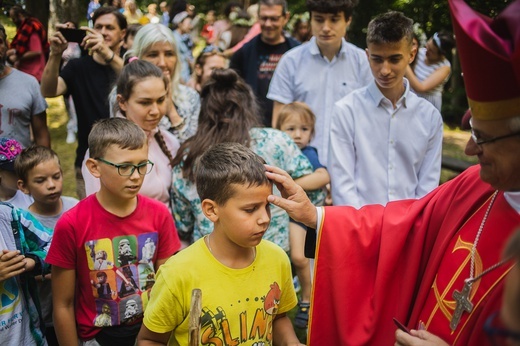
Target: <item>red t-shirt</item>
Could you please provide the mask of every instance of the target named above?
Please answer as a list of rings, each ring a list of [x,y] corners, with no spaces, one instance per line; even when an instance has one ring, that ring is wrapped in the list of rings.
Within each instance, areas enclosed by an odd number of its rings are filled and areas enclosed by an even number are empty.
[[[86,340],[91,339],[104,327],[130,325],[141,322],[144,309],[148,301],[150,290],[155,281],[154,263],[159,259],[168,258],[180,249],[180,243],[171,214],[164,204],[139,194],[136,210],[126,217],[115,216],[104,209],[93,194],[80,202],[62,216],[56,225],[52,242],[46,261],[52,265],[63,268],[76,270],[75,312],[79,338]]]
[[[21,71],[29,74],[33,76],[40,82],[46,62],[45,57],[43,50],[42,43],[40,39],[36,33],[34,33],[30,36],[29,45],[29,50],[39,52],[42,54],[29,60],[21,61],[17,68]]]

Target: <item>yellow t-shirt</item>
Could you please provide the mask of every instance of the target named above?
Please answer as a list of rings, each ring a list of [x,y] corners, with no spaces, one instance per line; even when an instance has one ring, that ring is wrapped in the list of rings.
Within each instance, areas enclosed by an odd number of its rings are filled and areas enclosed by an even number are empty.
[[[223,265],[214,258],[201,238],[191,246],[170,258],[159,270],[144,317],[144,323],[149,330],[158,333],[172,332],[169,345],[187,345],[190,302],[192,289],[200,288],[202,292],[201,344],[230,345],[253,345],[261,340],[268,345],[272,345],[272,322],[276,315],[290,310],[298,303],[293,285],[289,260],[285,252],[275,244],[264,240],[256,247],[256,258],[250,266],[242,269],[232,269]]]

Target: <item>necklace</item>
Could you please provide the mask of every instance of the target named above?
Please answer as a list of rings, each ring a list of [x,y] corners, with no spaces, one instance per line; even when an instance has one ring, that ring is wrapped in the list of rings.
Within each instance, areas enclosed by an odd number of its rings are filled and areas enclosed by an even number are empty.
[[[211,254],[215,257],[215,255],[213,251],[212,250],[210,243],[210,238],[212,233],[211,233],[206,236],[206,243]],[[253,252],[253,263],[256,258],[256,247],[252,247],[254,248],[251,248]]]
[[[506,258],[483,271],[483,272],[475,277],[474,276],[476,249],[491,209],[499,191],[495,191],[478,230],[471,252],[470,272],[470,276],[464,280],[464,285],[461,291],[454,290],[453,297],[456,302],[456,306],[450,322],[450,330],[455,331],[460,322],[464,310],[470,314],[474,306],[469,297],[473,283],[479,280],[485,275],[501,266],[509,261],[511,257]]]

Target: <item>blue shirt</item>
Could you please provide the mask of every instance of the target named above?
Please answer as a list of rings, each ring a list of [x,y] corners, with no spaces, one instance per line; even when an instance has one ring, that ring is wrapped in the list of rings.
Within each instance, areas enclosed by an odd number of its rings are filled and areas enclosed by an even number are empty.
[[[308,158],[312,165],[314,171],[318,169],[319,168],[326,168],[320,162],[318,155],[317,149],[311,146],[307,146],[302,149],[301,150],[304,155]]]

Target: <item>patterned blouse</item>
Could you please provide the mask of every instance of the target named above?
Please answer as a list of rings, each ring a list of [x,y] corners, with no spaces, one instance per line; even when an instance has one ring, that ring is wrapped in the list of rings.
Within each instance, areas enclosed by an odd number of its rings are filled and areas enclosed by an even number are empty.
[[[201,106],[200,97],[196,90],[181,84],[178,86],[179,90],[179,95],[174,101],[179,116],[184,119],[185,125],[180,129],[172,129],[169,117],[164,116],[159,124],[159,127],[168,131],[175,135],[181,144],[196,133],[198,125],[198,120]]]
[[[196,190],[195,184],[182,177],[182,164],[173,167],[172,190],[171,194],[175,221],[181,239],[187,240],[191,243],[210,233],[213,229],[213,225],[210,220],[206,218],[201,209],[201,202]],[[251,149],[265,160],[267,164],[285,169],[294,179],[313,172],[313,168],[309,161],[289,136],[282,132],[271,128],[252,128],[250,132],[251,140]],[[285,251],[289,251],[289,236],[288,231],[289,217],[285,211],[271,204],[271,222],[264,238],[282,247]],[[318,203],[326,197],[322,189],[308,193],[313,203]],[[274,193],[280,195],[279,191],[274,187]]]

